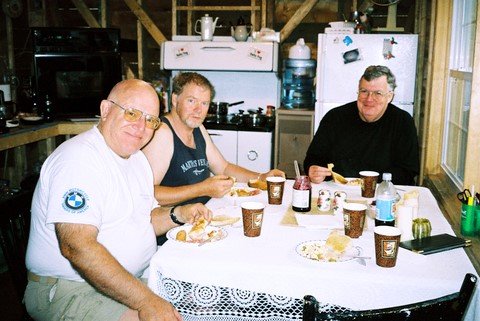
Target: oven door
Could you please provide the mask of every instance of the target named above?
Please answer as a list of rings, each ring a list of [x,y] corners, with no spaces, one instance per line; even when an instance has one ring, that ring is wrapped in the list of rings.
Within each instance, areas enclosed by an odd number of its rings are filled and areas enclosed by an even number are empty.
[[[239,131],[238,134],[238,156],[237,154],[238,165],[257,172],[264,173],[271,169],[272,159],[272,143],[273,137],[272,132]]]
[[[106,54],[38,54],[34,56],[35,87],[38,94],[41,97],[47,94],[54,100],[55,106],[55,117],[62,118],[93,117],[99,114],[99,105],[101,100],[106,98],[109,92],[114,85],[122,79],[121,66],[121,59],[119,53],[110,53]]]

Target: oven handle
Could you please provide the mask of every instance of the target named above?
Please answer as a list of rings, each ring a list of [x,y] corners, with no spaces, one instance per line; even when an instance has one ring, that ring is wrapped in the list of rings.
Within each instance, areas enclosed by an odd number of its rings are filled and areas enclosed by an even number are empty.
[[[234,51],[235,49],[235,48],[227,46],[216,47],[212,46],[205,46],[200,49],[207,51]]]

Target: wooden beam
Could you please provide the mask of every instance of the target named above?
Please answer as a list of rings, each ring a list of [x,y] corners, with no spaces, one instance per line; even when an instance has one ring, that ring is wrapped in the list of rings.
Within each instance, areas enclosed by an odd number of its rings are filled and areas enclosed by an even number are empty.
[[[259,11],[261,10],[261,6],[257,5],[253,6],[176,6],[176,9],[180,11],[253,11],[251,10]]]
[[[137,18],[142,24],[145,28],[159,45],[167,40],[167,39],[159,29],[154,23],[153,21],[138,4],[135,0],[123,0],[127,5],[137,17]]]
[[[293,31],[301,22],[310,11],[316,4],[319,0],[306,0],[297,10],[294,14],[289,20],[280,32],[280,41],[283,42]]]
[[[88,7],[83,0],[71,0],[83,18],[87,23],[89,27],[99,28],[101,27],[97,20],[95,18],[90,11]]]

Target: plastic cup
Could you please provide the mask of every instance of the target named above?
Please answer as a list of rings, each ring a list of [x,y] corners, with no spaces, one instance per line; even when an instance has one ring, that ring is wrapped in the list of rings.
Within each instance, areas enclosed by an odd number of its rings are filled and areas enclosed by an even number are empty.
[[[367,207],[365,204],[355,203],[351,203],[345,202],[343,205],[343,209],[344,225],[345,235],[346,235],[352,238],[357,238],[361,236],[363,232],[366,214]]]
[[[367,198],[372,198],[375,196],[375,192],[378,179],[379,175],[379,173],[374,171],[363,171],[359,172],[359,173],[361,180],[362,178],[361,191],[361,196]]]
[[[248,237],[258,237],[261,233],[265,204],[258,202],[243,202],[241,204],[243,223],[244,235]]]
[[[414,207],[410,206],[402,205],[398,205],[396,213],[396,223],[397,227],[401,230],[402,234],[401,235],[401,241],[412,240],[413,238],[412,227],[414,216]]]
[[[399,245],[401,234],[401,230],[395,227],[387,226],[378,226],[374,228],[375,249],[376,259],[376,265],[383,267],[394,267],[396,264]]]
[[[283,177],[275,176],[271,176],[273,177],[267,177],[266,179],[267,183],[268,201],[269,204],[278,205],[282,204],[284,190],[284,186],[286,179]]]

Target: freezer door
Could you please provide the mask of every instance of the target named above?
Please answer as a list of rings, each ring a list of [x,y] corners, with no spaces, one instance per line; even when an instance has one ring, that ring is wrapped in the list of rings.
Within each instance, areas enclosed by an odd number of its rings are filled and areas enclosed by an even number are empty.
[[[272,42],[221,42],[167,41],[162,44],[163,68],[169,70],[217,70],[240,71],[277,71],[278,67],[278,43]]]
[[[319,102],[329,103],[342,101],[346,102],[356,100],[359,80],[366,68],[371,65],[384,65],[390,68],[396,78],[397,87],[395,91],[394,103],[403,104],[413,104],[414,98],[418,35],[385,34],[365,34],[361,35],[319,34],[318,39],[317,88],[316,97]]]

